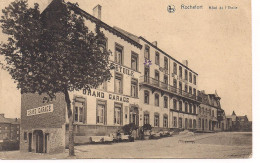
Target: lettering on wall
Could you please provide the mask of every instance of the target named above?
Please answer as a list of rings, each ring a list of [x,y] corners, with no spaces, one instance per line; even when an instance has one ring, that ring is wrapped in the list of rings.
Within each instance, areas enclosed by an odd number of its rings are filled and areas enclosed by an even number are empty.
[[[85,89],[83,89],[83,94],[86,95],[87,93],[88,96],[92,96],[100,98],[104,98],[105,97],[104,92],[92,90],[88,90],[88,91]]]
[[[100,91],[92,90],[88,90],[84,89],[83,92],[84,95],[92,96],[100,98],[105,98],[105,93]],[[108,99],[111,100],[113,100],[123,102],[129,103],[129,98],[124,96],[112,94],[111,93],[108,95]]]
[[[109,94],[109,99],[112,100],[124,102],[129,103],[129,98],[128,97],[118,96],[120,95]]]
[[[128,68],[123,67],[119,65],[116,65],[115,63],[115,71],[120,72],[127,75],[134,77],[134,71]]]
[[[53,104],[48,104],[50,105],[42,106],[40,107],[27,110],[27,116],[31,116],[41,114],[49,113],[53,112],[54,108],[53,110]]]

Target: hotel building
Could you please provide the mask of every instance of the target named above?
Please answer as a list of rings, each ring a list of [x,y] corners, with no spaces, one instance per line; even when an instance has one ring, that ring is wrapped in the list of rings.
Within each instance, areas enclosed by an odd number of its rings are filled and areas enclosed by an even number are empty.
[[[151,124],[154,130],[178,130],[187,129],[194,130],[198,129],[197,120],[198,109],[202,102],[202,98],[198,94],[198,74],[188,67],[188,61],[180,62],[175,59],[162,50],[157,46],[157,42],[150,42],[144,38],[136,36],[116,27],[112,27],[101,21],[101,6],[97,5],[93,10],[93,15],[89,14],[73,4],[68,3],[72,10],[78,14],[83,15],[86,25],[91,31],[95,31],[97,23],[107,39],[104,45],[111,53],[109,60],[115,65],[115,69],[111,70],[112,78],[95,89],[70,92],[70,97],[72,104],[74,123],[75,143],[84,143],[89,141],[90,136],[100,136],[114,133],[125,124],[134,123],[139,126],[146,124]],[[62,93],[57,93],[55,99],[51,100],[47,95],[22,94],[21,121],[21,151],[25,151],[41,153],[52,153],[64,151],[65,147],[68,142],[68,119],[66,110],[66,102]],[[63,13],[58,11],[62,5],[62,0],[53,0],[42,14],[46,21],[47,25],[53,25],[59,14]]]

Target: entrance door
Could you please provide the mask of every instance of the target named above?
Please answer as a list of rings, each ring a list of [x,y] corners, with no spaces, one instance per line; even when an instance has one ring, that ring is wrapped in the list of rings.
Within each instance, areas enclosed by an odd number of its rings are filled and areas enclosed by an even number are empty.
[[[32,133],[29,133],[29,143],[28,152],[32,152]]]
[[[37,130],[36,132],[35,130],[36,142],[36,153],[43,153],[43,132],[41,130]]]
[[[130,119],[129,117],[130,123],[134,123],[135,125],[139,126],[139,112],[137,107],[132,107],[130,110]]]

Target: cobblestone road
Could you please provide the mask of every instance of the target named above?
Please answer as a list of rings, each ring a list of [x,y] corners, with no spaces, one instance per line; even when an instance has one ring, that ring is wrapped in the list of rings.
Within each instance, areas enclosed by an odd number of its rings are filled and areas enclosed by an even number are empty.
[[[126,143],[115,143],[108,145],[84,145],[75,147],[76,156],[72,158],[247,158],[251,157],[252,151],[252,133],[238,132],[225,132],[221,133],[196,134],[194,138],[195,142],[194,144],[188,143],[180,143],[179,141],[184,135],[176,135],[172,137],[169,137],[156,140],[152,140],[138,141]],[[53,155],[44,154],[26,153],[21,153],[18,151],[10,151],[8,152],[0,152],[0,158],[3,159],[64,159],[68,158],[68,150],[64,153]]]

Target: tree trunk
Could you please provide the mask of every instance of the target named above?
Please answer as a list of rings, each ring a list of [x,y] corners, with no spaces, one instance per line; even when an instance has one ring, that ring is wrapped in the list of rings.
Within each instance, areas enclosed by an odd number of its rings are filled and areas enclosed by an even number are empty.
[[[73,119],[71,107],[71,103],[69,95],[67,88],[64,88],[65,100],[67,104],[67,108],[69,123],[69,156],[75,156],[74,147],[74,135],[73,130],[74,132]]]

